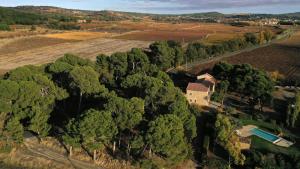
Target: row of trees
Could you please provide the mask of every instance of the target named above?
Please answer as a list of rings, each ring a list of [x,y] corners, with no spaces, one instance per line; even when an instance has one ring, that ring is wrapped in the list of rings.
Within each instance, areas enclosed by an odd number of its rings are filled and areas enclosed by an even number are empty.
[[[140,49],[133,49],[129,52],[112,54],[111,56],[99,55],[95,63],[69,54],[52,63],[38,67],[34,66],[27,66],[18,68],[7,73],[0,81],[1,138],[12,144],[22,143],[24,131],[28,130],[42,137],[56,133],[56,128],[61,128],[65,131],[62,137],[71,154],[74,147],[83,147],[96,158],[99,153],[104,150],[111,150],[115,155],[126,154],[127,158],[134,159],[138,161],[153,156],[161,157],[170,165],[177,164],[189,158],[192,152],[191,147],[192,140],[196,137],[196,119],[190,111],[189,104],[181,91],[173,83],[169,76],[149,61],[148,56]]]
[[[52,29],[65,30],[79,30],[81,27],[80,26],[73,23],[67,23],[55,21],[50,21],[52,22],[47,23],[47,27]],[[70,21],[65,21],[68,22]]]
[[[171,41],[164,41],[156,42],[150,45],[150,50],[149,55],[151,55],[150,59],[151,63],[155,64],[163,70],[167,70],[168,68],[175,67],[181,65],[185,62],[190,62],[201,59],[206,59],[211,57],[215,57],[223,54],[227,52],[232,52],[243,49],[250,46],[261,44],[271,41],[274,37],[273,33],[269,30],[261,31],[259,35],[252,33],[248,33],[244,34],[244,37],[232,39],[224,42],[211,45],[207,45],[202,43],[197,42],[193,43],[189,43],[186,50],[182,46],[179,42]]]
[[[273,34],[270,30],[263,30],[265,31],[261,31],[259,35],[257,35],[254,33],[248,33],[244,34],[244,37],[237,38],[222,42],[222,43],[215,44],[211,45],[206,45],[201,43],[195,42],[197,43],[190,43],[187,48],[186,53],[187,60],[190,62],[200,59],[206,59],[211,57],[215,57],[219,55],[221,55],[227,52],[231,52],[243,49],[250,46],[261,44],[268,42],[273,39],[274,35]]]

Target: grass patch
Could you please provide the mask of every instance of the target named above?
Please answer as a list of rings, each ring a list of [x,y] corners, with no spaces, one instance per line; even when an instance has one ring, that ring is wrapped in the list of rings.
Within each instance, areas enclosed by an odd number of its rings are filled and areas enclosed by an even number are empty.
[[[296,154],[300,155],[300,151],[296,145],[294,145],[288,148],[282,147],[275,145],[274,144],[256,136],[252,136],[251,150],[252,149],[257,150],[263,152],[271,152],[276,154],[277,153],[281,153],[287,155],[296,155]]]
[[[0,148],[0,153],[10,153],[12,149],[12,146],[7,144],[3,145],[1,145]]]
[[[7,164],[2,161],[0,161],[0,168],[3,169],[27,169],[24,167],[15,166],[8,164]]]

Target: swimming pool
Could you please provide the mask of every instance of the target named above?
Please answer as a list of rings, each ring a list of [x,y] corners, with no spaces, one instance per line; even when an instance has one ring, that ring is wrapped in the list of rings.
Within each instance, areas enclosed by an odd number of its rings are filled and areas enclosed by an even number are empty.
[[[261,138],[271,142],[273,143],[281,138],[275,135],[265,131],[257,128],[253,128],[251,131],[253,135],[255,135]]]

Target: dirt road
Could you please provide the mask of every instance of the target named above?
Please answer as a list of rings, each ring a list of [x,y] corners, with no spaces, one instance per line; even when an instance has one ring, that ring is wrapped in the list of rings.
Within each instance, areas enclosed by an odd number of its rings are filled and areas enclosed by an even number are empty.
[[[25,141],[24,143],[27,149],[32,155],[36,155],[36,156],[45,158],[52,161],[59,163],[64,164],[67,166],[72,166],[72,168],[77,169],[103,169],[91,163],[81,161],[70,158],[67,156],[54,151],[47,148],[37,143],[31,139],[25,139]]]

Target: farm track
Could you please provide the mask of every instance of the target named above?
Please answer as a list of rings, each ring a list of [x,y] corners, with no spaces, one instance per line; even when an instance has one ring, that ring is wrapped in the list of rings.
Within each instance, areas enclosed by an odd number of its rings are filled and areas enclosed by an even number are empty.
[[[63,56],[65,53],[69,53],[76,54],[82,57],[94,60],[96,56],[103,53],[109,55],[115,52],[124,52],[129,50],[132,48],[145,48],[149,46],[150,42],[138,41],[127,40],[105,39],[96,39],[77,42],[70,42],[48,46],[16,52],[13,52],[5,54],[0,54],[0,71],[9,70],[22,66],[31,64],[36,65],[45,64],[54,61],[58,58]]]
[[[52,160],[63,165],[72,166],[72,168],[77,169],[103,169],[103,168],[95,166],[95,165],[91,163],[85,162],[70,158],[67,156],[54,151],[47,148],[38,144],[34,143],[30,141],[25,141],[25,145],[28,151],[31,153],[33,157],[35,156],[39,156],[47,159]]]

